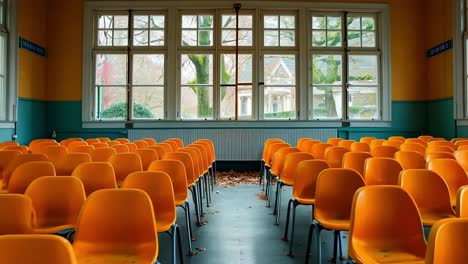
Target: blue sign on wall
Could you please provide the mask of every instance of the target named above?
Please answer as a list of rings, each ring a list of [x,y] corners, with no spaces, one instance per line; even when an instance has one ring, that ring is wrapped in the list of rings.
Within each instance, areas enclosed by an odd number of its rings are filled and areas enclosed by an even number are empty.
[[[451,40],[449,40],[432,48],[427,51],[427,57],[432,57],[448,50],[453,48],[453,41]]]
[[[19,48],[21,48],[29,51],[41,56],[45,57],[47,56],[47,52],[46,49],[34,43],[30,42],[30,41],[20,37],[19,40]]]

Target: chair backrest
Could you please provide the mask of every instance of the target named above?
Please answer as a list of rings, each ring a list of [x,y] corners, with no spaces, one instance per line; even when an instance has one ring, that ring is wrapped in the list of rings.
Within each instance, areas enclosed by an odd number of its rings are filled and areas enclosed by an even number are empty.
[[[454,143],[457,147],[458,148],[461,146],[468,145],[468,141],[467,139],[463,139],[461,140],[455,141]]]
[[[395,141],[403,143],[404,142],[406,138],[402,136],[391,136],[386,140],[391,141]]]
[[[151,199],[144,191],[135,189],[117,189],[115,190],[100,190],[95,192],[89,196],[82,208],[78,222],[73,248],[75,253],[78,258],[82,255],[97,253],[103,254],[108,253],[127,254],[138,249],[138,253],[151,257],[151,263],[155,261],[158,255],[158,238],[154,212]]]
[[[351,214],[351,220],[349,236],[348,251],[351,258],[359,263],[382,263],[388,254],[376,254],[372,255],[366,254],[363,245],[367,245],[371,244],[375,247],[380,247],[380,251],[387,250],[391,255],[391,251],[408,252],[420,259],[424,259],[426,246],[420,214],[412,198],[402,189],[398,186],[366,186],[357,190],[354,196]]]
[[[215,161],[215,154],[214,154],[212,146],[210,142],[205,140],[197,140],[193,143],[198,144],[203,144],[207,152],[208,156],[208,160],[210,165]],[[179,147],[176,149],[180,149]]]
[[[106,137],[98,137],[95,139],[97,139],[101,142],[109,142],[110,140],[110,138]]]
[[[327,162],[323,160],[303,160],[297,164],[295,172],[295,176],[293,190],[293,197],[303,199],[310,200],[315,199],[316,183],[319,174],[324,170],[329,168]]]
[[[123,144],[119,141],[113,140],[112,141],[108,141],[106,142],[108,145],[110,147],[118,145],[122,145]]]
[[[57,175],[64,176],[70,176],[75,168],[79,165],[86,162],[90,162],[92,161],[91,156],[87,153],[69,153],[61,159],[55,166],[56,171]]]
[[[279,149],[287,147],[291,147],[289,144],[285,143],[274,143],[269,146],[268,151],[266,158],[265,163],[266,166],[270,167],[272,166],[271,163],[275,154]]]
[[[326,143],[330,144],[334,146],[338,146],[338,143],[342,140],[344,139],[340,138],[328,138],[326,142]]]
[[[311,152],[312,147],[316,144],[321,143],[319,140],[314,140],[310,139],[305,141],[304,142],[302,145],[302,149],[299,149],[303,152]]]
[[[450,219],[445,219],[438,221],[431,229],[426,253],[425,264],[454,263],[465,263],[468,258],[468,251],[465,249],[468,242],[468,219],[459,219],[454,218]]]
[[[90,145],[93,146],[95,149],[100,148],[109,148],[109,144],[108,144],[105,142],[97,142],[99,143],[94,143]]]
[[[4,176],[3,175],[3,171],[6,169],[10,162],[11,162],[16,159],[16,157],[23,153],[17,150],[1,150],[0,153],[0,177]]]
[[[320,159],[324,160],[325,158],[325,152],[328,147],[332,147],[332,145],[331,144],[323,143],[317,143],[313,145],[309,151],[316,159]]]
[[[272,162],[272,166],[270,171],[273,175],[278,176],[280,176],[284,165],[284,161],[285,161],[287,155],[291,153],[299,152],[301,151],[297,148],[293,147],[286,147],[278,150],[274,156]]]
[[[75,168],[72,173],[72,176],[76,177],[82,181],[86,195],[88,196],[95,191],[102,189],[116,189],[117,187],[115,175],[113,167],[107,162],[86,162],[82,163]]]
[[[178,152],[188,153],[191,157],[193,162],[193,167],[196,180],[197,179],[203,174],[202,161],[201,153],[199,149],[195,148],[186,147],[178,149]]]
[[[321,223],[324,220],[330,219],[334,220],[338,219],[343,220],[350,220],[352,204],[354,195],[357,190],[365,185],[364,181],[357,171],[351,169],[335,168],[329,168],[321,171],[317,179],[316,184],[315,201],[313,215],[314,213],[314,219]]]
[[[425,147],[427,146],[427,141],[425,141],[419,138],[407,138],[406,140],[405,138],[405,143],[414,144],[419,144]]]
[[[405,141],[406,142],[401,145],[400,146],[400,150],[405,151],[412,151],[417,152],[424,156],[425,156],[426,151],[426,147],[424,145],[417,143],[409,143]]]
[[[282,139],[278,138],[270,138],[272,139],[267,139],[264,144],[263,152],[262,156],[262,160],[265,161],[266,161],[268,153],[270,146],[271,145],[275,143],[285,143]]]
[[[282,181],[290,185],[294,185],[295,178],[297,165],[302,161],[307,160],[313,160],[314,156],[313,155],[309,153],[299,152],[294,152],[296,153],[291,153],[286,156],[284,162],[283,168],[281,171],[280,177],[281,181]]]
[[[182,148],[184,147],[184,143],[182,139],[178,138],[168,138],[170,139],[166,139],[166,141],[172,141],[176,143],[177,149]]]
[[[351,149],[351,144],[355,143],[357,141],[353,140],[342,140],[338,142],[338,146],[341,147],[343,147],[349,150]]]
[[[112,145],[109,147],[115,149],[117,153],[126,153],[130,152],[129,146],[125,144],[115,144],[117,145]]]
[[[176,220],[176,207],[172,183],[170,176],[164,172],[142,171],[144,172],[136,172],[129,174],[121,186],[123,189],[132,188],[143,190],[148,194],[152,202],[155,216],[157,223],[163,223],[169,228]],[[159,232],[168,230],[158,230]]]
[[[347,169],[351,169],[356,170],[364,179],[364,167],[366,159],[373,157],[370,153],[366,152],[348,152],[343,155],[342,163],[342,167]]]
[[[452,153],[448,152],[429,152],[425,155],[425,159],[427,163],[428,162],[433,159],[455,159],[454,155]]]
[[[12,173],[16,168],[17,167],[22,164],[31,161],[48,161],[47,156],[44,154],[19,154],[21,155],[17,155],[14,159],[10,160],[6,166],[3,170],[2,184],[3,189],[6,189],[9,183],[10,177]]]
[[[305,141],[310,140],[314,140],[311,138],[305,137],[301,137],[303,138],[300,138],[297,140],[296,145],[295,147],[299,149],[302,149],[302,146]],[[277,141],[282,142],[282,140],[279,140]],[[267,142],[268,141],[264,142],[267,143]]]
[[[76,225],[80,211],[86,199],[85,191],[82,183],[78,178],[66,176],[46,176],[37,179],[32,182],[25,191],[25,195],[31,198],[36,217],[35,228],[48,228],[56,226],[69,225]]]
[[[419,212],[423,215],[435,212],[440,215],[444,214],[445,217],[454,217],[455,215],[451,205],[449,190],[447,185],[443,179],[435,172],[425,169],[408,169],[401,172],[399,181],[400,185],[414,200],[418,208]],[[424,224],[429,226],[433,224],[434,220],[432,218],[428,221],[423,218]],[[421,186],[425,186],[422,189]]]
[[[458,190],[461,186],[468,185],[468,178],[465,171],[463,169],[458,163],[455,159],[433,159],[427,163],[427,169],[434,171],[443,178],[446,182],[448,186],[450,194],[451,200],[451,204],[454,206],[456,203],[456,195]]]
[[[455,150],[448,146],[438,145],[431,145],[426,148],[426,153],[440,152],[453,153]]]
[[[397,152],[396,152],[394,157],[396,161],[398,161],[403,168],[404,169],[425,169],[426,167],[426,161],[423,155],[417,152],[413,151],[399,151]]]
[[[56,144],[56,141],[52,139],[35,139],[30,141],[29,145],[28,145],[31,152],[34,153],[38,152],[39,148],[40,149],[42,141],[43,142],[55,142]]]
[[[123,145],[128,147],[128,152],[135,153],[138,148],[138,147],[135,143],[129,142],[127,143],[123,143]]]
[[[157,146],[159,146],[163,148],[165,152],[172,152],[172,146],[168,143],[160,142],[162,143],[158,143],[154,145]]]
[[[34,221],[34,213],[31,200],[30,198],[21,194],[0,194],[0,215],[2,216],[0,219],[0,236],[10,234],[25,234],[32,233],[33,229],[32,225]]]
[[[455,151],[453,154],[458,163],[460,164],[465,171],[468,171],[468,150],[457,150],[459,151]]]
[[[186,146],[191,147],[199,149],[201,153],[202,161],[202,167],[205,173],[206,172],[207,172],[212,163],[209,157],[208,148],[203,144],[201,144],[193,143]]]
[[[369,152],[370,154],[370,147],[368,143],[362,142],[355,142],[351,144],[350,149],[353,152]]]
[[[96,144],[97,143],[101,143],[101,141],[99,139],[95,138],[91,138],[83,140],[88,143],[88,145]]]
[[[69,148],[68,152],[71,153],[86,153],[90,154],[95,148],[95,146],[91,145],[80,145],[82,146],[77,146],[70,148]],[[99,143],[97,144],[102,144],[100,143]]]
[[[37,144],[37,145],[35,144],[31,146],[30,147],[31,152],[35,154],[44,153],[45,148],[51,146],[59,146],[59,143],[58,143],[54,141],[42,141],[38,143]]]
[[[136,153],[140,156],[142,163],[143,170],[146,170],[149,165],[153,160],[157,160],[158,158],[158,156],[156,150],[149,148],[141,148],[136,150]]]
[[[457,147],[453,142],[449,141],[437,141],[439,140],[433,141],[432,140],[427,143],[427,148],[438,147],[447,147],[451,149],[453,153],[453,151],[457,150]]]
[[[172,152],[177,150],[178,148],[178,144],[174,141],[170,140],[166,140],[164,141],[163,142],[163,143],[168,144],[170,147]]]
[[[31,234],[24,235],[4,235],[0,236],[0,263],[36,263],[59,264],[76,264],[77,262],[72,246],[65,238],[55,235]]]
[[[400,146],[404,143],[400,141],[386,141],[382,143],[382,146],[388,146],[397,147],[395,148],[400,149]]]
[[[117,153],[112,155],[108,161],[112,165],[114,169],[115,174],[117,183],[120,184],[129,174],[134,172],[143,170],[141,159],[139,155],[135,153]]]
[[[381,157],[371,157],[373,158],[366,159],[364,167],[364,178],[367,185],[398,185],[400,172],[403,170],[402,166],[395,160],[393,158]]]
[[[375,137],[371,137],[367,136],[369,137],[361,137],[359,141],[360,142],[367,143],[370,147],[371,142],[376,139]]]
[[[417,139],[420,139],[427,143],[429,140],[433,138],[433,136],[427,135],[422,135],[417,137],[419,138]]]
[[[97,148],[90,153],[92,161],[95,162],[107,162],[110,158],[113,155],[117,153],[115,149],[108,147],[104,148]]]
[[[396,147],[392,146],[388,146],[380,145],[382,146],[377,146],[372,149],[371,152],[372,156],[375,157],[384,157],[393,158],[395,153],[399,151],[400,150]]]
[[[78,137],[73,137],[75,138],[68,138],[64,139],[59,142],[62,146],[68,147],[69,144],[75,141],[83,141],[83,139]]]
[[[375,139],[371,141],[369,145],[371,150],[376,147],[379,146],[383,145],[384,141],[385,142],[387,141],[384,139]]]
[[[146,141],[149,145],[149,146],[153,145],[157,143],[155,139],[153,138],[141,138],[141,140]]]
[[[199,139],[195,142],[204,142],[208,143],[209,146],[211,150],[212,154],[213,162],[216,161],[216,153],[214,144],[212,140],[208,139]],[[182,146],[179,146],[179,148],[182,148],[184,146],[182,141]]]
[[[29,149],[28,146],[22,145],[17,146],[13,145],[9,145],[11,146],[7,146],[1,149],[2,150],[19,151],[23,154],[27,154],[29,153]]]
[[[117,138],[113,140],[116,141],[117,141],[121,143],[122,144],[128,143],[131,141],[127,138]]]
[[[188,187],[197,181],[199,175],[196,174],[195,169],[194,162],[191,155],[189,153],[181,152],[169,152],[171,153],[166,153],[162,158],[162,160],[177,160],[183,163],[185,168],[186,175]]]
[[[327,148],[327,149],[325,153],[325,159],[331,168],[341,168],[342,166],[342,161],[344,154],[350,151],[348,148],[342,147],[335,146]]]
[[[137,146],[137,149],[145,148],[149,146],[149,143],[147,141],[141,140],[136,140],[132,142]]]
[[[468,186],[464,186],[460,187],[457,193],[457,197],[456,206],[455,208],[457,217],[462,218],[468,218]]]
[[[157,154],[158,158],[159,159],[163,157],[166,152],[164,148],[162,146],[154,145],[150,145],[152,146],[148,146],[147,148],[155,150]]]
[[[188,186],[186,172],[184,164],[180,161],[176,160],[157,160],[152,162],[148,168],[148,171],[164,172],[168,174],[171,178],[174,193],[176,197],[176,203],[179,202],[178,205],[180,205],[180,202],[185,201],[188,197]]]
[[[78,146],[88,145],[88,143],[84,141],[74,141],[70,142],[67,146],[67,148],[72,148]]]
[[[68,151],[67,147],[63,146],[55,145],[48,145],[43,148],[42,151],[43,154],[47,155],[49,162],[50,160],[53,164],[57,164],[66,154],[67,156]]]
[[[40,177],[47,176],[55,176],[56,174],[54,166],[51,162],[41,161],[30,161],[32,162],[27,162],[20,165],[15,169],[11,175],[10,180],[8,184],[8,193],[14,193],[23,194],[32,181]]]

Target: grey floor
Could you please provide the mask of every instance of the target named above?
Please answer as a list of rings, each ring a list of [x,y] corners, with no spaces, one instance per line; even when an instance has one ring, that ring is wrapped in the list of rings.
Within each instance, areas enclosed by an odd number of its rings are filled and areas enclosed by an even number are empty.
[[[291,188],[284,187],[281,211],[281,217],[279,225],[274,225],[273,209],[265,207],[266,203],[259,195],[263,191],[259,185],[238,185],[233,187],[216,186],[215,191],[212,195],[212,206],[204,209],[207,214],[202,220],[209,222],[205,225],[200,227],[193,225],[193,229],[197,240],[193,242],[193,248],[199,253],[194,256],[184,256],[184,262],[194,264],[224,263],[228,264],[267,263],[304,263],[308,232],[311,221],[311,206],[297,206],[295,239],[293,247],[295,257],[286,256],[289,250],[289,243],[280,239],[283,235],[284,231],[287,207],[287,202],[291,196]],[[165,234],[159,234],[160,246],[159,263],[171,263],[171,239]],[[322,231],[322,263],[329,263],[327,258],[332,255],[333,247],[333,233],[329,231]],[[181,225],[184,254],[187,250],[185,235],[186,229],[183,219],[183,210],[179,208],[177,223]],[[343,254],[346,255],[347,249],[347,233],[342,233]],[[316,250],[312,250],[310,263],[319,263],[317,257]],[[192,221],[194,222],[195,216],[192,211]],[[347,263],[347,261],[338,261],[338,263]]]

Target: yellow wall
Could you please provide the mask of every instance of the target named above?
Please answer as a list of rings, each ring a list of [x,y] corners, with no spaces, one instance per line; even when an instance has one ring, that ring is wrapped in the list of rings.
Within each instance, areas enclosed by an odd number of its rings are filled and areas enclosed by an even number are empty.
[[[453,96],[453,50],[448,51],[427,59],[427,90],[426,92],[428,100],[445,98]],[[425,6],[427,10],[426,25],[426,49],[431,48],[448,40],[453,38],[453,33],[452,8],[451,1],[443,0],[428,0]]]
[[[424,7],[427,1],[418,0],[342,0],[339,2],[382,2],[390,4],[391,28],[392,99],[402,101],[423,100],[427,99],[428,79],[427,60],[424,55],[427,48],[426,41],[431,41],[425,38],[426,11]],[[82,66],[83,0],[70,0],[66,1],[56,0],[48,0],[47,30],[49,50],[47,78],[47,99],[52,100],[68,101],[81,99]],[[433,2],[440,2],[440,6],[432,8],[435,13],[445,0],[429,0]],[[431,84],[434,88],[433,97],[438,97],[437,87]],[[42,2],[46,0],[29,0],[29,2]],[[432,62],[428,67],[432,70]],[[433,64],[439,67],[439,62]],[[447,59],[444,63],[452,62]],[[440,40],[445,38],[441,35]],[[440,78],[445,80],[450,78]],[[20,0],[24,2],[28,0]]]
[[[47,99],[47,58],[43,57],[22,49],[20,49],[18,56],[19,63],[18,80],[18,97],[42,100]],[[47,47],[47,28],[46,24],[47,16],[47,0],[18,0],[18,30],[19,36],[29,40],[43,47]]]
[[[49,45],[48,68],[48,89],[47,96],[48,100],[75,101],[81,100],[82,95],[81,91],[82,83],[82,59],[83,27],[83,0],[49,0],[48,7],[48,41]]]

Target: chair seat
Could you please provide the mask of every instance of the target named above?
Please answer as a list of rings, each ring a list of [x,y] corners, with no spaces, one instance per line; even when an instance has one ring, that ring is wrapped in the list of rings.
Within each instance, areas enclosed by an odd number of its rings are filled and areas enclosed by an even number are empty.
[[[292,179],[280,179],[280,183],[281,181],[284,185],[289,186],[293,186],[294,184],[294,180]]]
[[[421,212],[421,218],[424,226],[431,226],[435,224],[438,220],[441,220],[447,218],[452,218],[456,217],[455,214],[452,213],[452,214],[445,212],[440,213],[436,212]]]
[[[350,228],[350,220],[348,219],[326,219],[322,220],[320,219],[316,219],[325,229],[343,231],[348,231]]]
[[[159,232],[163,232],[167,231],[172,227],[175,222],[175,218],[174,221],[170,222],[166,220],[158,221],[158,219],[156,219],[156,225],[158,234]]]
[[[362,245],[355,246],[355,250],[357,250],[360,252],[364,252],[368,253],[364,256],[361,256],[364,262],[372,260],[375,262],[385,264],[395,264],[399,263],[410,264],[425,264],[425,256],[417,256],[411,252],[407,252],[395,247],[388,245],[384,245],[378,242],[371,246],[367,246],[371,243],[358,243]]]
[[[302,198],[294,197],[295,200],[301,204],[306,205],[314,205],[315,201],[315,198],[313,199]]]
[[[175,202],[176,206],[183,205],[188,198],[187,195],[187,193],[174,193],[175,197]]]
[[[133,253],[129,253],[127,254],[121,253],[123,254],[92,254],[85,256],[80,257],[78,256],[77,258],[77,262],[80,263],[106,264],[112,263],[115,264],[124,264],[147,263],[152,263],[153,260],[148,258],[143,258]]]

